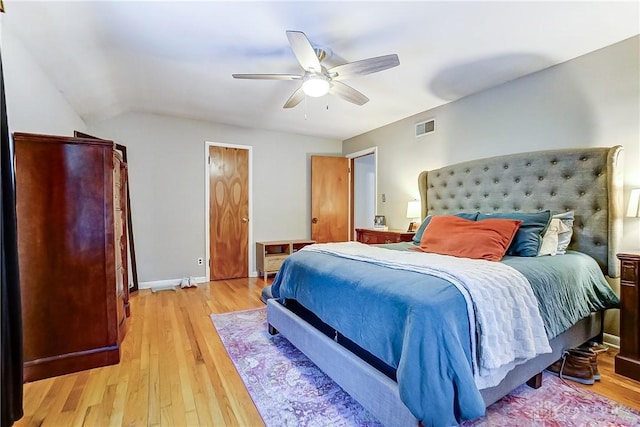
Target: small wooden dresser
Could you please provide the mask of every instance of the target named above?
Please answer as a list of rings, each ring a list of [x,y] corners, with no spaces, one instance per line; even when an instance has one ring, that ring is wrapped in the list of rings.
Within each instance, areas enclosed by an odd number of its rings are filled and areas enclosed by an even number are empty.
[[[404,242],[408,242],[412,240],[414,236],[415,232],[408,232],[400,230],[383,230],[356,228],[357,237],[357,241],[366,244],[383,244]]]
[[[291,254],[299,250],[305,246],[316,243],[314,240],[284,240],[282,241],[262,241],[256,242],[256,266],[259,273],[263,275],[265,282],[268,275],[277,273],[285,259]]]

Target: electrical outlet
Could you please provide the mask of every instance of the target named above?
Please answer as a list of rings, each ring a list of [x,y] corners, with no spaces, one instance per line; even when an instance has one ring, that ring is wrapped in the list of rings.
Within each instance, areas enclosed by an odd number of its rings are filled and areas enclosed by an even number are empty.
[[[381,198],[383,200],[381,200],[383,203],[386,202],[386,194],[384,193],[382,193]]]
[[[198,258],[197,260],[197,264],[200,266],[203,265],[203,258]]]

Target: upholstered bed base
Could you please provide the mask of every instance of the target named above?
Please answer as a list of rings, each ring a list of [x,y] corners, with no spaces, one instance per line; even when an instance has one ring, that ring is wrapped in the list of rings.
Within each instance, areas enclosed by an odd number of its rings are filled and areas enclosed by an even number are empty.
[[[350,395],[386,426],[403,426],[418,425],[418,421],[400,399],[397,383],[312,326],[306,321],[274,299],[268,299],[267,304],[267,320],[271,334],[279,332]],[[600,313],[595,313],[555,338],[550,342],[553,352],[539,356],[513,369],[498,386],[480,391],[487,407],[533,377],[555,361],[560,358],[564,349],[577,346],[601,334]]]
[[[386,426],[406,426],[417,425],[418,421],[400,399],[397,383],[319,331],[297,315],[289,310],[273,298],[267,301],[267,320],[270,332],[274,332],[273,327],[303,353],[317,366],[330,377],[352,397],[361,404]]]
[[[605,274],[611,277],[619,277],[619,265],[615,256],[618,249],[621,233],[622,187],[621,146],[614,147],[554,150],[515,154],[471,161],[420,173],[418,180],[422,201],[422,215],[448,215],[458,212],[532,212],[548,209],[556,213],[573,210],[575,214],[573,239],[569,248],[588,254],[596,260]],[[397,383],[316,329],[310,324],[275,300],[269,300],[267,306],[267,319],[271,329],[275,328],[385,425],[415,425],[419,423],[400,400]],[[552,353],[541,355],[515,368],[498,386],[481,391],[485,404],[489,405],[538,374],[560,357],[564,349],[574,347],[602,334],[600,312],[584,319],[562,334],[551,340]]]

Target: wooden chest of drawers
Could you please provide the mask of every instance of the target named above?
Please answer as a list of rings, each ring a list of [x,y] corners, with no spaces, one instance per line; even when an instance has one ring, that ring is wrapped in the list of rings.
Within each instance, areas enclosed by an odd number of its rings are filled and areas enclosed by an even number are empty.
[[[114,149],[113,141],[20,133],[14,133],[16,173],[16,206],[23,337],[24,381],[28,382],[118,363],[120,359],[120,346],[125,335],[128,298],[126,219],[126,165]]]
[[[640,254],[616,254],[621,263],[620,294],[621,303],[620,314],[620,351],[615,360],[615,372],[633,379],[640,381],[640,268]]]
[[[408,242],[412,240],[415,232],[409,232],[398,230],[387,230],[365,229],[356,229],[357,237],[357,241],[366,244],[382,244],[391,243]]]

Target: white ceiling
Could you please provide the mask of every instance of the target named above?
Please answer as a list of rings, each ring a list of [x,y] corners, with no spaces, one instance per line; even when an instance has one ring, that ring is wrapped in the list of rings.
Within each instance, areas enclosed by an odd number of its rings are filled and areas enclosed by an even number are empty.
[[[309,2],[173,1],[29,1],[5,0],[2,30],[14,33],[82,118],[88,121],[105,119],[129,111],[141,111],[265,129],[334,138],[342,140],[629,38],[640,32],[639,3],[635,1],[621,2],[452,2],[382,2],[340,1]],[[311,98],[290,110],[281,107],[299,85],[298,81],[233,80],[231,73],[302,73],[288,44],[285,30],[303,30],[314,46],[324,48],[333,54],[323,63],[328,66],[393,53],[399,54],[400,66],[344,82],[371,98],[363,107],[333,97]]]

